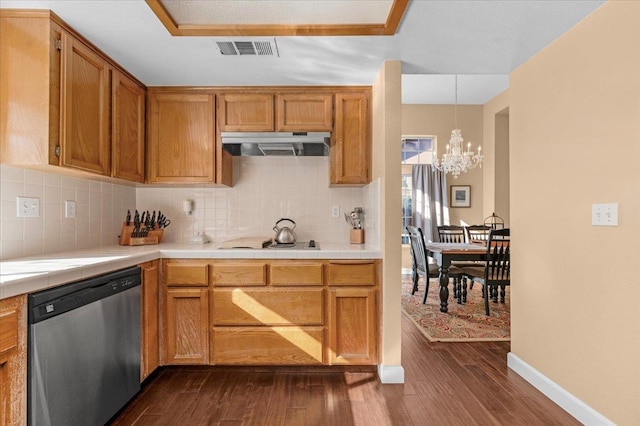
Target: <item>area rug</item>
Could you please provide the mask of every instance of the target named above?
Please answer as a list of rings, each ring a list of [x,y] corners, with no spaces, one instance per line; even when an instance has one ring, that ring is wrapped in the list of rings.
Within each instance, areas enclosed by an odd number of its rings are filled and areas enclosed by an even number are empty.
[[[453,342],[486,341],[510,341],[510,287],[506,288],[506,299],[504,304],[490,302],[490,316],[486,316],[484,312],[484,301],[482,297],[481,286],[476,283],[473,289],[468,291],[466,304],[458,304],[452,293],[452,285],[449,286],[450,294],[447,313],[440,312],[439,286],[437,278],[430,280],[429,292],[426,305],[421,303],[424,292],[424,278],[420,277],[419,288],[415,295],[411,296],[412,284],[410,275],[402,275],[402,307],[403,311],[430,341]]]

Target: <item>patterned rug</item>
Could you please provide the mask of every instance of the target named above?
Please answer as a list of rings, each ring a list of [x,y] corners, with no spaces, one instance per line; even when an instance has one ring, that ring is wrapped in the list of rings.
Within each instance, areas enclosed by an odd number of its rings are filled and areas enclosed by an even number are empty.
[[[438,279],[430,279],[429,292],[426,305],[421,303],[424,292],[424,280],[421,276],[419,283],[419,289],[415,295],[411,295],[412,284],[410,275],[402,275],[402,308],[404,312],[430,341],[452,342],[487,341],[510,341],[510,288],[506,287],[506,299],[504,304],[490,302],[490,316],[486,316],[484,312],[484,301],[482,297],[481,286],[476,283],[473,289],[468,291],[466,304],[458,304],[457,300],[453,298],[452,282],[449,286],[450,294],[447,314],[440,312],[439,288]]]

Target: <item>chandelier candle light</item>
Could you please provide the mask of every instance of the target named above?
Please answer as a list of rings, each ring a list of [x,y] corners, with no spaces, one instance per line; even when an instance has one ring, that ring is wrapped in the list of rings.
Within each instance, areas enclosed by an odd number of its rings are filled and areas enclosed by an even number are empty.
[[[455,84],[454,129],[451,133],[451,137],[449,143],[446,148],[446,152],[442,157],[440,162],[433,154],[433,164],[436,169],[447,173],[451,173],[456,180],[460,173],[465,173],[469,170],[482,165],[483,157],[481,154],[481,147],[478,146],[476,155],[471,150],[471,143],[467,143],[467,150],[463,152],[463,144],[464,140],[462,137],[461,131],[458,127],[457,122],[458,86],[458,77],[456,74],[455,79]]]

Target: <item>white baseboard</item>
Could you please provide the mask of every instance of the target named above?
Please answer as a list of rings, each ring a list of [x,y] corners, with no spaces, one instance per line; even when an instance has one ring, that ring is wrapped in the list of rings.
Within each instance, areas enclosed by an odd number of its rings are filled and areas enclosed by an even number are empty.
[[[378,367],[378,374],[380,379],[383,384],[404,384],[404,368],[400,365],[384,365],[380,364]]]
[[[522,377],[567,412],[583,424],[591,426],[601,425],[604,426],[615,426],[615,424],[586,404],[568,392],[563,388],[542,374],[537,370],[514,354],[509,352],[507,358],[507,363],[508,367]]]

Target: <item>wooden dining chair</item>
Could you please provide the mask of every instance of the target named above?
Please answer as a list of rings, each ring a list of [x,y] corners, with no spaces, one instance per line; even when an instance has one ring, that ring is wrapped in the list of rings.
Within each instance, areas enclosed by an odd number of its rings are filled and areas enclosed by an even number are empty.
[[[407,226],[406,229],[410,239],[412,259],[412,283],[413,281],[412,296],[418,289],[419,276],[422,275],[425,281],[425,291],[423,297],[422,304],[426,303],[429,287],[429,279],[434,278],[439,278],[439,267],[437,264],[428,262],[427,252],[423,233],[420,227]],[[452,265],[449,269],[449,274],[450,278],[454,279],[454,297],[457,297],[456,288],[459,288],[459,282],[462,280],[463,270]]]
[[[465,229],[468,243],[479,242],[484,242],[486,245],[486,241],[488,241],[489,235],[492,228],[487,225],[470,225],[465,227]]]
[[[489,306],[489,297],[494,303],[498,303],[498,288],[500,288],[500,302],[504,304],[506,293],[506,286],[510,284],[510,228],[504,229],[496,229],[491,231],[488,239],[486,257],[484,266],[479,266],[465,267],[461,268],[465,277],[473,281],[476,281],[482,284],[482,288],[486,315],[490,315]]]
[[[467,232],[464,226],[454,225],[442,225],[437,227],[439,242],[446,243],[468,243]],[[466,303],[467,293],[467,287],[466,278],[464,274],[458,279],[454,280],[454,286],[453,291],[454,297],[458,299],[458,303]],[[457,268],[471,266],[477,266],[473,262],[463,261],[453,261],[451,265]],[[473,283],[471,283],[471,288],[473,287]]]
[[[446,243],[463,243],[467,242],[465,230],[463,226],[453,225],[442,225],[437,227],[439,242]]]
[[[486,245],[492,227],[487,225],[469,225],[465,227],[467,242],[471,244],[482,244]],[[468,267],[483,266],[483,262],[456,262],[456,266],[461,268]],[[466,294],[467,280],[466,276],[463,276],[462,283],[464,298],[466,303]],[[468,288],[473,289],[474,282],[472,280]]]

